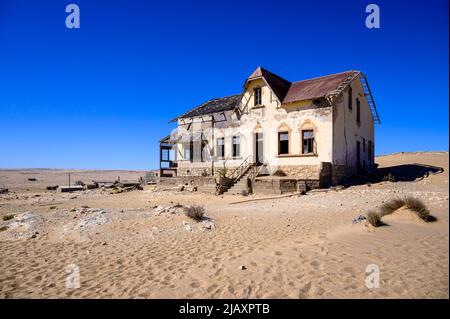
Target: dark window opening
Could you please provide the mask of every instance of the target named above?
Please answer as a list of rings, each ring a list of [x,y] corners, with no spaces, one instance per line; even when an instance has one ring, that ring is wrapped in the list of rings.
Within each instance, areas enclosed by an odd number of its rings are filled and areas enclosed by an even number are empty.
[[[363,142],[363,152],[366,152],[366,142],[365,138],[362,138]]]
[[[357,122],[359,125],[360,121],[360,100],[358,99],[356,99],[357,113]]]
[[[349,87],[348,96],[348,107],[351,111],[352,109],[352,99],[353,101],[352,93],[352,89],[353,88]]]
[[[217,141],[217,157],[219,158],[223,158],[224,156],[225,145],[224,144],[224,138],[218,138]]]
[[[279,132],[278,135],[279,150],[278,154],[281,155],[285,154],[289,154],[289,133],[287,132]]]
[[[254,105],[257,106],[262,105],[262,98],[261,94],[262,92],[260,87],[256,87],[258,88],[254,88]]]
[[[240,137],[238,136],[233,136],[232,139],[232,149],[233,157],[239,157],[240,155]]]
[[[302,139],[303,149],[302,147],[303,154],[310,154],[314,153],[314,134],[313,130],[303,130],[302,133]]]
[[[372,141],[369,140],[368,143],[368,160],[370,164],[372,161]]]

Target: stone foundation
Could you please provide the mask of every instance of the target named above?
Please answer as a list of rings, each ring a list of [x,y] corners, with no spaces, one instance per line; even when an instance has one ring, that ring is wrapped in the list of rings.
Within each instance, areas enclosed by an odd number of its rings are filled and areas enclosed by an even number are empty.
[[[339,185],[344,183],[349,180],[354,173],[355,173],[355,169],[347,166],[345,165],[333,165],[332,168],[331,181],[332,185]]]
[[[207,177],[199,176],[179,176],[175,177],[159,177],[157,184],[160,189],[170,190],[178,186],[182,185],[188,187],[197,187],[197,190],[202,192],[215,193],[216,184],[214,180],[211,176]]]

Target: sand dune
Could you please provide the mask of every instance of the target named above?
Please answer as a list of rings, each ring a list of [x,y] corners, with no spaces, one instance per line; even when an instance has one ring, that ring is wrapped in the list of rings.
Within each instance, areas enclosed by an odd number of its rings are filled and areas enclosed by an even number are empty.
[[[57,194],[41,190],[26,191],[27,186],[16,180],[12,193],[0,196],[0,215],[30,212],[35,218],[31,229],[38,232],[33,239],[26,235],[20,238],[13,237],[14,228],[0,232],[0,297],[5,298],[33,298],[37,297],[90,298],[448,298],[448,248],[448,153],[407,153],[381,157],[376,160],[383,167],[420,163],[444,168],[443,172],[412,181],[388,182],[350,187],[344,190],[313,193],[307,195],[229,205],[242,196],[217,196],[197,193],[153,191],[149,189],[113,195],[96,191],[78,195]],[[423,200],[438,221],[430,223],[415,222],[406,211],[382,219],[388,225],[367,231],[359,225],[352,225],[352,218],[380,205],[389,198],[413,195]],[[155,206],[204,204],[207,216],[213,220],[215,229],[206,229],[180,213],[155,213]],[[374,263],[380,268],[380,288],[370,289],[366,287],[366,266]],[[80,272],[80,289],[68,289],[66,267],[76,263]],[[14,177],[6,171],[1,171],[0,184],[9,184]],[[51,172],[41,174],[51,181]],[[11,221],[2,221],[0,225],[10,225]]]

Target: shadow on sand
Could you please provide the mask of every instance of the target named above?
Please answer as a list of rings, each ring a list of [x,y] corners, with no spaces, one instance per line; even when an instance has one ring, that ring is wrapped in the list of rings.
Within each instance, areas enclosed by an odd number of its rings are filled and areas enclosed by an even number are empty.
[[[443,168],[424,164],[416,164],[407,164],[388,167],[378,168],[375,172],[371,173],[365,172],[357,175],[349,182],[349,186],[352,185],[361,185],[366,184],[383,182],[384,181],[397,182],[418,181],[431,175],[443,173],[444,169]]]

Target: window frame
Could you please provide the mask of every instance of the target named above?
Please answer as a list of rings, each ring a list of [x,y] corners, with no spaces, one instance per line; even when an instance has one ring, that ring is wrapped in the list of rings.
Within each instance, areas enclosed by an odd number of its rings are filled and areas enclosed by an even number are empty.
[[[235,158],[239,157],[241,156],[241,152],[240,135],[236,135],[232,136],[232,157]],[[235,139],[239,140],[238,141],[238,143],[235,143]]]
[[[361,123],[361,103],[358,97],[356,100],[356,121],[358,125]]]
[[[216,139],[216,157],[219,159],[224,159],[225,157],[225,139],[224,137],[220,137]],[[219,148],[221,151],[221,156],[219,156]],[[222,143],[220,146],[219,141],[222,141]]]
[[[256,87],[253,89],[254,97],[254,106],[261,106],[262,104],[262,88],[260,87]],[[258,95],[257,93],[258,91]]]
[[[348,92],[348,109],[351,110],[352,110],[353,94],[353,92],[351,91],[353,91],[351,86],[350,85]]]
[[[303,155],[308,155],[315,154],[314,146],[315,140],[315,130],[313,129],[302,129],[301,132],[301,138],[302,142],[301,147],[301,151]],[[311,152],[305,152],[305,140],[312,140],[311,145]],[[306,132],[312,132],[312,138],[305,139],[304,134]]]
[[[290,135],[289,131],[285,130],[283,130],[277,132],[278,136],[278,155],[289,155],[290,153]],[[282,148],[281,145],[282,142],[285,142],[287,144],[286,147],[286,153],[281,153]],[[280,138],[283,133],[283,135],[286,134],[287,136],[287,140],[284,140],[282,141]]]

